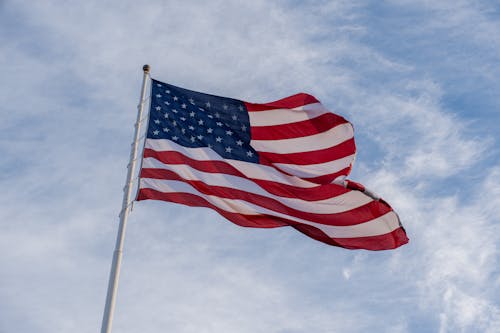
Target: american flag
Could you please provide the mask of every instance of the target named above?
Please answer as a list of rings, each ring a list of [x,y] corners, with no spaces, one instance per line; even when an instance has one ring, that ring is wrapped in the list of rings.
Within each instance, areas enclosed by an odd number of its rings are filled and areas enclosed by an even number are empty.
[[[356,150],[352,125],[342,117],[329,111],[313,96],[302,93],[269,103],[259,104],[192,91],[152,79],[149,120],[144,149],[137,200],[162,200],[191,206],[211,208],[230,221],[240,226],[264,228],[290,226],[312,238],[331,245],[352,249],[383,250],[397,248],[409,241],[397,215],[389,205],[359,184],[345,179],[351,169]]]

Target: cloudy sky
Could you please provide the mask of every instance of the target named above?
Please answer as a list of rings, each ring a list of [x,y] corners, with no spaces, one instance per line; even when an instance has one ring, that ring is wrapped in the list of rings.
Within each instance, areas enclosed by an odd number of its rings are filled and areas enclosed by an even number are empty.
[[[161,202],[138,202],[129,219],[113,332],[249,332],[292,333],[369,332],[500,332],[500,271],[499,267],[500,223],[500,131],[500,5],[495,1],[444,0],[440,1],[147,1],[18,1],[0,0],[0,156],[0,333],[99,332],[141,82],[143,63],[151,64],[153,78],[191,89],[256,102],[275,100],[301,91],[315,95],[323,104],[354,122],[359,153],[351,178],[361,182],[388,200],[400,215],[411,242],[392,252],[347,251],[316,242],[288,227],[270,230],[239,228],[205,208],[194,209]]]

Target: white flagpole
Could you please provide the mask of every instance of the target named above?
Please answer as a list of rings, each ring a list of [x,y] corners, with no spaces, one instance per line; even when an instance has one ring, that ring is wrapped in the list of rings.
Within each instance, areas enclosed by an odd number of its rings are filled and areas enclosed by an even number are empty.
[[[138,150],[138,144],[146,95],[146,87],[150,69],[150,65],[143,65],[143,73],[144,71],[140,102],[138,106],[138,113],[135,125],[134,141],[131,149],[126,182],[123,199],[122,208],[119,216],[120,220],[114,253],[112,263],[108,286],[106,301],[102,322],[101,333],[110,333],[111,331],[113,317],[116,299],[116,295],[121,264],[124,238],[128,216],[131,207],[132,183],[135,172]]]

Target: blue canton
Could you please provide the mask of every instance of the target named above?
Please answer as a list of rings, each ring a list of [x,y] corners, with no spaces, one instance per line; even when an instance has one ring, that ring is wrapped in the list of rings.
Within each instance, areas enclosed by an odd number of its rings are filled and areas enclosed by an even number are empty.
[[[258,163],[258,154],[250,145],[250,126],[248,113],[243,102],[238,100],[201,93],[178,87],[154,80],[152,80],[151,99],[151,104],[147,137],[151,139],[168,139],[180,145],[191,148],[200,147],[209,147],[225,159],[233,159]]]

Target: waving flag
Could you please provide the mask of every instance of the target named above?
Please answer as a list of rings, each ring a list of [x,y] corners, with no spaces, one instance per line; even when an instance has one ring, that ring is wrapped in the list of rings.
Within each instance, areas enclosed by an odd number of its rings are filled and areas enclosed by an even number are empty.
[[[331,245],[352,249],[383,250],[397,248],[409,241],[397,215],[386,202],[370,193],[360,184],[347,180],[356,152],[352,125],[342,117],[327,110],[315,97],[303,93],[265,104],[258,104],[191,91],[152,79],[150,114],[140,175],[140,186],[137,200],[153,199],[212,209],[239,226],[266,228],[290,226],[312,238]]]

